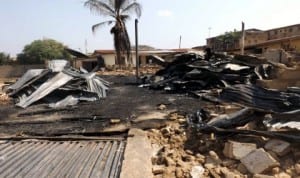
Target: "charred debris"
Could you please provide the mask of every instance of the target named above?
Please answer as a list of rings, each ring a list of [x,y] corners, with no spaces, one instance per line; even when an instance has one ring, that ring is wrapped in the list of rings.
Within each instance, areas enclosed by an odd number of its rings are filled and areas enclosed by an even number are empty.
[[[69,66],[68,62],[64,60],[53,60],[48,63],[48,69],[35,69],[29,70],[20,78],[13,84],[5,88],[6,93],[13,98],[17,106],[24,108],[36,103],[48,104],[49,107],[54,108],[59,108],[68,106],[75,105],[79,102],[84,101],[95,101],[105,97],[108,89],[109,83],[98,76],[94,72],[90,73],[83,69],[78,70]]]
[[[234,105],[242,108],[232,113],[226,113],[216,116],[215,111],[208,110],[204,107],[193,113],[188,115],[188,125],[197,132],[208,133],[215,133],[216,135],[229,136],[240,135],[261,136],[280,139],[295,143],[300,143],[300,120],[299,116],[300,110],[300,89],[296,86],[290,86],[284,90],[263,87],[262,83],[276,81],[278,76],[286,70],[291,69],[281,64],[272,62],[265,58],[252,55],[233,55],[215,54],[211,56],[200,55],[195,53],[188,53],[176,56],[175,59],[153,75],[142,77],[144,83],[139,87],[146,87],[156,90],[163,90],[174,93],[185,93],[216,104],[227,105],[227,106]],[[246,127],[250,123],[254,123],[258,126],[250,129]],[[295,67],[290,70],[294,72]]]

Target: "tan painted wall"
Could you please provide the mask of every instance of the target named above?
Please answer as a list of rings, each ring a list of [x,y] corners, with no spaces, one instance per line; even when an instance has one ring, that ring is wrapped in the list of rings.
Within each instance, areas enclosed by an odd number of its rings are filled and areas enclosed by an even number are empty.
[[[102,56],[104,59],[106,67],[107,66],[112,66],[116,64],[115,59],[115,54],[103,54]]]
[[[297,25],[275,29],[265,31],[261,32],[246,32],[245,39],[245,47],[265,42],[269,40],[291,37],[298,35],[300,35],[300,24],[298,25]],[[293,40],[289,42],[283,42],[285,43],[278,42],[278,44],[272,44],[264,45],[264,47],[271,48],[279,49],[282,48],[289,51],[292,49],[286,49],[289,48],[295,48],[299,53],[300,51],[300,41],[298,40]],[[218,45],[217,40],[216,40],[218,36],[217,37],[209,38],[207,40],[207,47],[219,49],[224,50],[223,47]],[[235,46],[239,46],[239,44],[235,44]],[[290,44],[290,46],[287,45]],[[238,43],[240,42],[235,42]]]
[[[110,66],[116,65],[115,56],[114,54],[103,54],[102,57],[104,58],[105,64],[105,65]],[[132,62],[134,67],[136,64],[136,59],[135,54],[131,54]],[[126,65],[128,65],[128,60],[124,59],[126,60]]]
[[[275,39],[288,37],[298,35],[300,35],[300,25],[296,25],[296,26],[289,27],[285,27],[272,30],[267,31],[268,35],[268,39],[270,40]]]
[[[294,40],[290,42],[290,46],[296,50],[296,52],[299,52],[300,54],[300,39],[296,40]]]
[[[103,54],[102,56],[104,59],[105,63],[107,66],[111,66],[116,65],[115,56],[115,54]],[[131,54],[131,55],[133,66],[135,66],[136,62],[135,54]],[[129,63],[127,59],[125,57],[126,63],[126,65]]]
[[[265,42],[267,39],[267,33],[261,32],[256,32],[258,33],[252,32],[254,33],[246,33],[245,38],[245,46],[253,45],[259,43]]]
[[[287,51],[293,51],[300,52],[300,39],[294,39],[289,41],[283,42],[279,41],[275,43],[271,44],[267,44],[262,46],[261,48],[264,49],[263,52],[266,52],[266,50],[273,49],[283,49]],[[288,49],[285,48],[288,47]]]
[[[266,51],[263,55],[264,57],[270,61],[276,62],[278,63],[289,64],[291,61],[291,57],[288,53],[281,49],[270,49]]]
[[[140,61],[141,65],[146,65],[146,56],[140,56]]]
[[[280,49],[281,48],[281,44],[277,43],[275,44],[269,44],[265,46],[266,48],[271,49]]]

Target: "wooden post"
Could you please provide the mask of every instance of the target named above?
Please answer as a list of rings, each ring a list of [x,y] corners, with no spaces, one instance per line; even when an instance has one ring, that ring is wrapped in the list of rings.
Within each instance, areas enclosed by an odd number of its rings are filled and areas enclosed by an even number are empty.
[[[242,29],[241,44],[240,48],[241,52],[241,55],[244,55],[244,51],[245,39],[245,26],[243,21],[242,24]]]
[[[179,45],[179,49],[181,49],[181,44],[182,36],[180,34]]]

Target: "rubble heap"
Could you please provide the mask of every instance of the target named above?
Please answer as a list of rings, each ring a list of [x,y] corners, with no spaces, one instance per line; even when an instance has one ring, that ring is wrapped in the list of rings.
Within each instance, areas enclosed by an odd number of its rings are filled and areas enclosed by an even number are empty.
[[[185,116],[177,113],[172,113],[169,117],[170,123],[166,126],[159,129],[152,129],[148,131],[148,137],[150,138],[154,152],[152,159],[152,171],[155,178],[168,177],[184,178],[211,177],[217,178],[224,177],[231,177],[242,178],[253,177],[258,178],[265,177],[276,178],[285,177],[290,178],[300,176],[299,165],[300,151],[299,142],[287,141],[280,139],[285,137],[279,137],[268,135],[253,135],[251,131],[263,127],[257,123],[253,122],[245,124],[243,127],[238,127],[238,129],[244,129],[246,134],[240,134],[237,132],[215,132],[211,129],[205,131],[194,128],[191,128],[190,124],[185,122]],[[252,109],[247,108],[242,110],[239,115],[235,113],[236,119],[240,116],[244,118],[254,113]],[[211,117],[217,113],[207,113]],[[217,123],[211,119],[209,124]],[[274,138],[268,138],[270,136]]]
[[[159,149],[153,158],[153,174],[157,177],[285,177],[300,176],[299,166],[300,122],[299,114],[300,110],[300,86],[288,86],[282,91],[260,87],[262,83],[277,81],[279,68],[281,74],[297,73],[297,68],[286,68],[287,72],[283,72],[284,67],[273,62],[269,62],[265,59],[252,56],[241,56],[215,55],[207,60],[202,56],[194,54],[185,54],[176,57],[174,61],[151,77],[144,78],[145,82],[142,86],[154,89],[163,89],[170,92],[181,93],[189,93],[213,103],[213,109],[205,105],[194,113],[186,115],[186,125],[182,120],[185,116],[181,116],[176,122],[162,129],[149,131],[149,137]],[[228,112],[219,112],[216,107],[235,108]],[[296,75],[285,75],[284,77],[291,79]],[[293,80],[288,83],[295,83]]]

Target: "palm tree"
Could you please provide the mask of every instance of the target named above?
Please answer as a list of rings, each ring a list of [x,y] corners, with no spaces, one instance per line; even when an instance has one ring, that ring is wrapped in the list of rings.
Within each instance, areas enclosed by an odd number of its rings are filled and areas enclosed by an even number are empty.
[[[131,48],[129,36],[126,27],[125,22],[130,19],[130,14],[135,13],[139,18],[141,15],[141,5],[134,0],[87,0],[84,4],[84,6],[89,8],[91,11],[104,16],[110,17],[112,19],[93,25],[91,30],[94,32],[99,28],[105,25],[109,25],[114,24],[110,31],[114,38],[114,45],[116,52],[117,62],[120,66],[121,62],[121,55],[126,55],[128,60],[130,61],[130,54]]]

